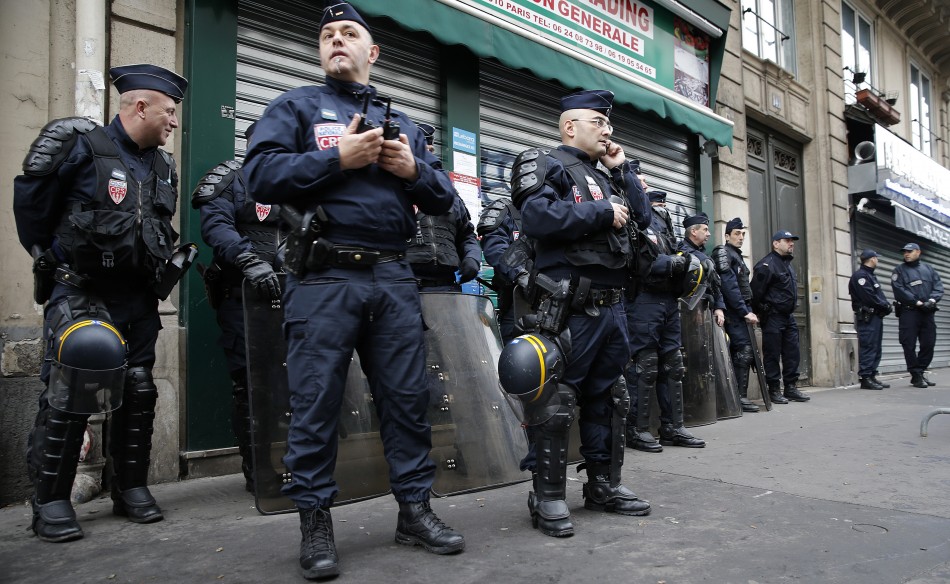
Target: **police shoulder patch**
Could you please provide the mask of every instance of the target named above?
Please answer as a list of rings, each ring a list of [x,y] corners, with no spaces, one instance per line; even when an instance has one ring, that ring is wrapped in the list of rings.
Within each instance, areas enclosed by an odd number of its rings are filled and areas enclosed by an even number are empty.
[[[857,281],[859,285],[864,286],[867,281],[865,278],[859,278]]]

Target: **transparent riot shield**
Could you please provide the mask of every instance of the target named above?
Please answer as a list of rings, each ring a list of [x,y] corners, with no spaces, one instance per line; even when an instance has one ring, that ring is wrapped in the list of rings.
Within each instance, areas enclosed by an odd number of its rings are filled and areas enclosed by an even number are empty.
[[[728,344],[724,328],[712,323],[713,351],[713,367],[715,375],[716,389],[716,414],[718,420],[740,417],[742,412],[735,375]]]
[[[432,427],[433,448],[430,456],[437,465],[433,491],[441,495],[505,485],[529,479],[527,474],[519,470],[519,464],[528,447],[524,431],[515,413],[506,402],[505,394],[499,385],[496,368],[502,345],[491,302],[488,297],[444,292],[421,293],[424,320],[428,328],[426,333],[428,382],[431,406],[429,417]]]
[[[750,377],[750,382],[748,392],[748,397],[755,400],[755,391],[758,390],[759,396],[763,401],[766,411],[771,411],[772,405],[770,397],[767,388],[767,383],[765,375],[759,337],[757,334],[757,330],[751,323],[747,323],[753,352],[753,368],[756,374],[754,378]],[[757,383],[757,387],[752,382],[753,378]]]
[[[717,419],[716,410],[716,387],[712,365],[712,319],[705,300],[690,308],[681,299],[680,303],[681,315],[682,343],[684,348],[686,373],[683,380],[684,424],[688,427],[698,426],[715,423]]]
[[[426,326],[427,369],[433,448],[430,455],[437,467],[433,491],[440,495],[500,486],[529,479],[519,468],[519,461],[528,448],[524,432],[513,411],[508,407],[498,384],[496,366],[502,343],[489,298],[455,293],[425,293],[421,295]],[[289,479],[282,460],[285,451],[290,413],[286,371],[286,346],[281,331],[283,312],[280,303],[262,302],[251,289],[245,289],[245,307],[248,361],[257,506],[262,514],[294,511],[294,502],[280,494],[280,487]],[[379,435],[379,425],[366,377],[354,352],[346,382],[339,433],[339,449],[334,477],[339,489],[336,506],[389,493],[388,470]]]

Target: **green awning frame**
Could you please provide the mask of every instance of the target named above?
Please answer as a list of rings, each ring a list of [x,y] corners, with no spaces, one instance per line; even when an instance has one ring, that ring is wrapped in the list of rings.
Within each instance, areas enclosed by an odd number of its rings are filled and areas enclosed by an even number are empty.
[[[524,36],[448,5],[448,0],[350,0],[363,14],[391,18],[409,29],[427,32],[446,45],[463,45],[480,57],[493,57],[513,68],[530,70],[540,78],[556,80],[568,87],[609,89],[615,93],[615,99],[643,111],[653,112],[662,118],[731,149],[733,140],[733,123],[702,106],[691,104],[670,91],[668,96],[658,92],[631,74],[628,78],[624,78],[625,73],[608,71],[593,62],[585,62],[586,56],[580,54],[575,58],[543,43],[541,37],[524,28]]]

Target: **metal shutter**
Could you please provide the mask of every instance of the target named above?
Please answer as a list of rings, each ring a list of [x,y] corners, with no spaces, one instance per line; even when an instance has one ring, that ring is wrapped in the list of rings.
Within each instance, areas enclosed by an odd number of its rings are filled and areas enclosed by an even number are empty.
[[[235,157],[242,160],[247,147],[243,135],[246,127],[259,118],[270,101],[285,91],[304,85],[322,84],[325,76],[319,64],[318,45],[319,24],[323,9],[303,0],[238,0],[237,83],[235,137]],[[367,19],[373,31],[374,42],[380,46],[380,58],[372,68],[371,81],[381,96],[392,98],[393,107],[409,116],[415,123],[424,122],[439,127],[441,119],[441,88],[437,46],[424,35],[404,33],[389,19]],[[436,156],[440,153],[442,131],[436,130]]]
[[[894,297],[890,282],[892,270],[904,260],[899,248],[908,242],[918,242],[922,250],[921,260],[931,265],[939,274],[946,290],[950,296],[950,250],[935,243],[915,237],[911,234],[897,228],[889,218],[861,215],[855,222],[857,253],[867,248],[873,249],[881,255],[875,273],[889,301],[893,302]],[[892,314],[884,319],[881,363],[879,368],[880,372],[897,372],[906,371],[906,365],[899,340],[898,319]],[[937,339],[932,367],[944,367],[950,365],[950,343],[946,343],[946,335],[950,328],[950,298],[946,297],[941,303],[941,310],[935,313]]]
[[[510,169],[517,154],[530,147],[554,148],[561,143],[557,125],[560,113],[560,97],[574,91],[552,82],[540,80],[523,71],[515,71],[488,59],[480,62],[480,90],[481,174],[483,195],[489,200],[510,196]],[[668,127],[657,121],[645,119],[645,115],[629,106],[621,105],[613,109],[611,121],[614,126],[614,138],[623,146],[628,159],[640,158],[650,187],[669,192],[668,205],[675,217],[674,222],[681,236],[681,218],[696,211],[697,170],[693,162],[698,156],[689,134]]]

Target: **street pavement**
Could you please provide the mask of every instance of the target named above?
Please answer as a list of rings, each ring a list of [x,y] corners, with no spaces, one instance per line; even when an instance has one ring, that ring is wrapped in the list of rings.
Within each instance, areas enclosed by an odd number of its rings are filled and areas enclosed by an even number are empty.
[[[880,392],[850,388],[803,388],[813,399],[692,429],[709,444],[703,450],[667,447],[659,455],[627,450],[624,483],[653,504],[651,516],[625,517],[584,510],[581,494],[582,476],[571,469],[567,492],[577,535],[564,539],[548,538],[532,528],[526,505],[529,483],[432,500],[441,518],[466,535],[465,553],[443,557],[393,543],[397,505],[390,495],[332,509],[342,574],[333,582],[386,583],[515,583],[602,582],[658,584],[701,583],[948,583],[950,574],[950,415],[938,415],[929,422],[929,437],[920,437],[921,418],[932,409],[950,406],[950,370],[936,370],[931,377],[939,384],[929,389],[912,388],[907,375],[881,377],[893,386]],[[298,571],[299,521],[297,514],[259,515],[240,474],[152,486],[167,519],[157,524],[138,525],[112,515],[108,497],[76,507],[86,538],[72,543],[49,544],[32,537],[28,504],[0,508],[0,583],[237,583],[304,582]]]

